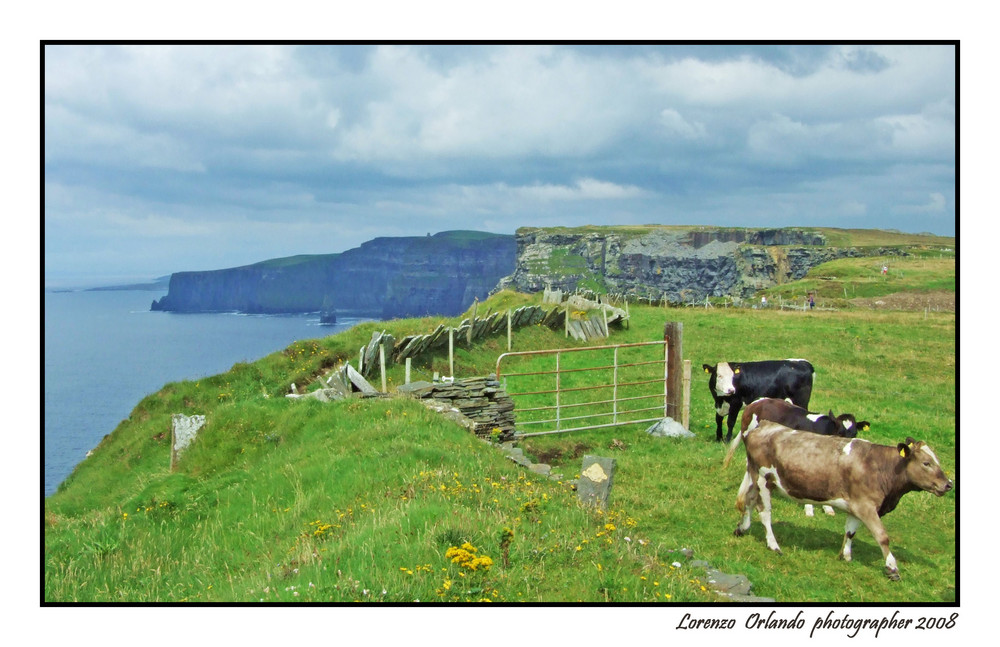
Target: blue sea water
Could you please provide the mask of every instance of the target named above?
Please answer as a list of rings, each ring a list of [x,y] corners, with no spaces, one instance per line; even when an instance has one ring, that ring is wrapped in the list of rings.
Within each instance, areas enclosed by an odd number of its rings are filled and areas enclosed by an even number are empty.
[[[174,381],[204,377],[228,371],[236,362],[252,361],[284,348],[294,341],[321,337],[340,332],[366,319],[342,319],[334,326],[320,325],[318,313],[282,316],[254,316],[222,313],[182,314],[149,311],[151,302],[165,293],[137,290],[133,291],[96,291],[46,292],[44,296],[44,496],[50,496],[81,460],[128,415],[143,397]]]

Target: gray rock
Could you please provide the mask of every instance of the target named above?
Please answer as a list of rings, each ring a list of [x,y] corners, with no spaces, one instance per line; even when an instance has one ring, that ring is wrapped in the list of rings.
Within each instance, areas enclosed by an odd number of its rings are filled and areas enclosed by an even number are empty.
[[[355,369],[350,364],[346,364],[343,369],[344,383],[351,385],[363,394],[373,395],[378,393],[376,389]]]
[[[687,430],[679,422],[675,421],[670,417],[666,417],[647,428],[646,433],[656,437],[671,437],[690,438],[695,437],[695,434]]]
[[[528,465],[528,469],[532,472],[538,474],[542,476],[549,476],[551,471],[551,466],[546,464],[532,463]]]

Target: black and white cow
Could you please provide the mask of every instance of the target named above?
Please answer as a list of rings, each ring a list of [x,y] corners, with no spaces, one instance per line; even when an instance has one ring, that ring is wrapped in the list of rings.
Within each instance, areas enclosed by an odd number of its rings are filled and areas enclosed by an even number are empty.
[[[722,419],[728,416],[726,442],[731,441],[740,410],[743,406],[764,397],[790,400],[793,404],[807,409],[812,390],[814,371],[813,366],[805,359],[788,359],[751,362],[723,362],[713,365],[704,364],[703,369],[710,375],[709,385],[716,407],[717,442],[722,442]]]

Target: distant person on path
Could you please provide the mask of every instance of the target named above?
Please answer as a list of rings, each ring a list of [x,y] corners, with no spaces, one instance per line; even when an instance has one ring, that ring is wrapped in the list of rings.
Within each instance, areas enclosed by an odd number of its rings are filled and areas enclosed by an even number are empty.
[[[761,299],[761,308],[766,308],[767,306],[767,301],[766,296],[762,296]]]
[[[888,269],[887,265],[883,265],[882,268],[881,273],[883,276],[887,274],[888,270]]]
[[[809,298],[809,306],[812,310],[815,306],[815,301],[814,296],[811,292]]]

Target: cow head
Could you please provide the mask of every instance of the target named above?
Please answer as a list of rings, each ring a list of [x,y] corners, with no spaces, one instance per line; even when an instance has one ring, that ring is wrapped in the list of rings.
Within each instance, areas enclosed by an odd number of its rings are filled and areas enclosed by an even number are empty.
[[[728,362],[722,362],[712,366],[705,364],[703,365],[704,371],[710,375],[709,382],[709,388],[715,398],[723,398],[731,396],[736,393],[736,384],[739,378],[740,370],[739,365],[732,365]]]
[[[941,468],[937,458],[928,445],[921,441],[916,441],[908,437],[904,443],[899,443],[897,447],[900,455],[905,459],[905,469],[908,479],[914,486],[941,496],[953,488],[953,483],[945,474]]]
[[[853,414],[842,414],[836,417],[836,421],[839,427],[838,432],[842,437],[852,438],[856,437],[859,432],[868,431],[870,428],[870,423],[867,421],[857,421]],[[832,410],[830,414],[832,416]]]

